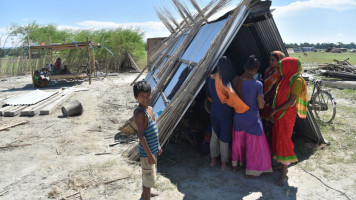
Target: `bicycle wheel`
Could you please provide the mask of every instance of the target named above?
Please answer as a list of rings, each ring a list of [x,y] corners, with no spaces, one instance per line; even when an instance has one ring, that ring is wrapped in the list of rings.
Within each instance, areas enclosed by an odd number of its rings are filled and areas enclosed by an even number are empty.
[[[96,64],[95,67],[96,67],[96,71],[97,77],[102,79],[106,78],[107,74],[107,69],[105,65],[103,66],[98,65],[100,64]]]
[[[77,73],[77,79],[85,79],[89,77],[89,70],[87,66],[82,66],[78,68]]]
[[[333,98],[329,92],[325,91],[318,91],[312,98],[312,110],[314,110],[314,112],[317,118],[322,121],[330,124],[335,117],[336,113],[336,104]]]

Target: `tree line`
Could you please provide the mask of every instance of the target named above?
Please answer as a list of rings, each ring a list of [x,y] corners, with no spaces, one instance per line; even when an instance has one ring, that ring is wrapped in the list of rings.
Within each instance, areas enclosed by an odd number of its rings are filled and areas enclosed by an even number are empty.
[[[103,61],[108,66],[117,68],[124,64],[125,61],[128,62],[127,53],[130,53],[140,67],[145,67],[147,58],[146,49],[146,43],[143,39],[144,37],[144,33],[141,29],[133,28],[124,29],[120,28],[89,30],[79,29],[81,30],[64,30],[53,24],[41,25],[36,22],[33,22],[23,26],[13,25],[9,28],[8,38],[2,38],[3,46],[13,46],[10,48],[6,48],[0,49],[0,56],[23,57],[27,57],[27,40],[28,36],[32,46],[33,45],[39,45],[42,43],[49,44],[49,35],[51,35],[51,44],[57,43],[59,44],[63,43],[82,42],[86,41],[87,36],[90,40],[92,36],[95,43],[99,43],[107,48],[112,52],[114,56],[111,55],[110,52],[103,48],[95,48],[95,56],[96,60]],[[68,64],[74,67],[81,65],[86,64],[87,60],[87,49],[75,49],[73,50],[66,50],[53,52],[53,59],[60,57]],[[39,50],[33,52],[41,57],[44,61],[39,63],[50,63],[55,61],[49,61],[49,50]],[[45,67],[43,66],[38,66],[38,68]],[[3,43],[7,41],[7,45]],[[11,66],[6,67],[11,69]]]
[[[334,43],[315,43],[317,44],[305,42],[303,43],[284,43],[284,44],[286,48],[301,47],[313,47],[316,49],[321,49],[334,48],[332,47],[338,48],[355,49],[356,49],[356,44],[354,43],[353,42],[348,44],[340,42]]]

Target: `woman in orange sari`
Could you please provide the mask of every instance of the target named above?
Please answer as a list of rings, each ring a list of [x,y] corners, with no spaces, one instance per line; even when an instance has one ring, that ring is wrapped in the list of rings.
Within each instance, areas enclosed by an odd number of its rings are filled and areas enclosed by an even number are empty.
[[[274,159],[281,163],[281,168],[283,171],[277,183],[278,186],[283,186],[287,179],[288,165],[293,162],[298,162],[297,158],[294,152],[294,145],[291,139],[297,113],[302,118],[306,118],[307,110],[307,103],[308,99],[306,83],[304,79],[301,76],[302,68],[300,60],[296,58],[288,57],[281,60],[279,68],[282,78],[277,87],[273,102],[273,108],[270,115],[272,121],[275,121],[272,131],[272,154]]]
[[[272,105],[273,99],[277,86],[281,79],[281,76],[279,70],[279,61],[284,58],[285,58],[285,54],[280,51],[274,51],[270,53],[270,58],[269,62],[270,66],[266,69],[263,77],[264,81],[264,86],[263,93],[265,102],[265,106],[263,110],[261,112],[261,117],[265,134],[269,143],[271,144],[272,130],[273,124],[271,121],[269,116],[272,109]]]

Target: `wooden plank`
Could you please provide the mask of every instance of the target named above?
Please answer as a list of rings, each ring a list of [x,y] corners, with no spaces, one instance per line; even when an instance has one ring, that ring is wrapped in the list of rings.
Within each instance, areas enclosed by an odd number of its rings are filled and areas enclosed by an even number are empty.
[[[14,109],[12,109],[5,111],[4,116],[7,117],[13,117],[21,113],[19,112],[27,107],[29,106],[14,106]]]
[[[91,77],[92,67],[91,69],[92,65],[91,67],[90,57],[89,42],[88,37],[86,37],[87,47],[88,56],[88,60],[89,74],[89,85],[91,85],[91,79],[92,81]]]
[[[69,98],[71,97],[74,92],[73,91],[69,91],[65,93],[64,92],[63,96],[53,102],[41,109],[40,110],[40,115],[48,115],[54,110],[61,104]]]
[[[33,85],[34,87],[34,73],[32,64],[31,53],[31,48],[28,48],[28,52],[30,64],[31,76]],[[27,39],[28,47],[30,47],[30,43],[29,36],[28,34]]]
[[[95,64],[95,57],[94,46],[92,45],[93,41],[93,36],[91,36],[91,43],[90,43],[92,50],[92,58],[93,62],[92,60],[93,63],[94,77],[97,78],[97,74]]]
[[[85,74],[81,74],[83,73],[77,74],[78,73],[73,73],[71,74],[64,74],[54,75],[50,75],[49,78],[50,80],[57,79],[70,79],[83,78],[87,75]]]
[[[145,67],[135,79],[130,85],[131,86],[136,83],[137,80],[142,74],[146,69],[148,66],[147,64]],[[148,73],[150,73],[149,71]]]
[[[45,100],[38,103],[34,105],[32,105],[26,108],[21,111],[20,116],[33,116],[39,113],[40,109],[46,106],[52,102],[62,97],[63,92],[58,92],[58,93]]]
[[[3,116],[5,112],[6,111],[12,109],[14,109],[12,108],[16,106],[7,106],[0,109],[0,116]]]
[[[21,121],[23,122],[19,122],[14,124],[7,125],[2,127],[0,127],[0,131],[8,129],[16,126],[28,123],[27,121]]]
[[[136,63],[132,57],[132,56],[129,52],[127,53],[130,60],[131,61],[135,68],[138,72],[141,71],[141,70]]]

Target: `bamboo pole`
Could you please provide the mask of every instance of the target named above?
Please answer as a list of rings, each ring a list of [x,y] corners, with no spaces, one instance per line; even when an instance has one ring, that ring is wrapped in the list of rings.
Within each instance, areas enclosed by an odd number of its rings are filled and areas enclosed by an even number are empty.
[[[53,57],[52,50],[50,47],[50,63],[48,64],[52,64],[53,62]],[[49,34],[49,45],[51,45],[51,34]]]
[[[135,79],[130,85],[131,86],[136,83],[137,79],[141,76],[148,66],[147,64],[145,67]],[[148,73],[150,73],[149,71]]]
[[[27,36],[28,50],[30,64],[31,74],[33,85],[34,87],[34,76],[32,64],[31,54],[30,43],[29,35]]]
[[[94,72],[93,70],[94,74],[94,76],[96,79],[97,75],[95,64],[95,55],[94,46],[92,45],[93,43],[93,36],[91,36],[91,44],[92,52],[93,66],[94,70],[93,68]]]
[[[89,75],[89,84],[91,84],[91,69],[90,56],[89,41],[88,37],[86,37],[87,45],[88,57],[88,61]]]

